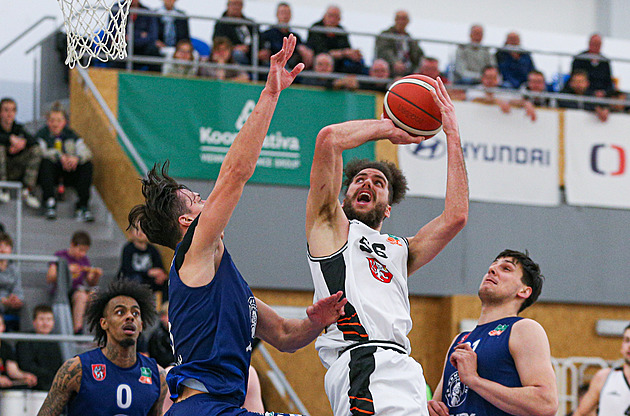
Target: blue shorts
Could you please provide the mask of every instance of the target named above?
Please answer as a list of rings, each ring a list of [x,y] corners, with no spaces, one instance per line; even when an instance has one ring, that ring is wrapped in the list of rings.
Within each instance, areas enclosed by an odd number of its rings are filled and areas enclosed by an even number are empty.
[[[191,416],[189,415],[201,416],[263,416],[261,413],[250,412],[243,408],[237,406],[233,404],[222,401],[218,401],[207,394],[197,394],[186,399],[181,402],[175,403],[169,409],[165,416]],[[285,413],[266,412],[264,416],[299,416]]]

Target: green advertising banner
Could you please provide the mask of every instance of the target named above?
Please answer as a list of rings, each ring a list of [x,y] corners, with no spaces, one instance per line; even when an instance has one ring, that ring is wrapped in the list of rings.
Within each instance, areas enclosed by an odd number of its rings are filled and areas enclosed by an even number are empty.
[[[262,86],[209,80],[187,79],[119,73],[119,122],[147,166],[169,159],[171,163],[170,173],[175,177],[197,179],[216,179],[222,162],[231,144],[253,109],[262,90]],[[324,126],[349,120],[375,118],[375,95],[336,91],[317,91],[291,87],[282,93],[269,129],[252,182],[301,186],[308,186],[316,135]],[[355,157],[374,159],[374,144],[370,143],[344,153],[344,161]]]

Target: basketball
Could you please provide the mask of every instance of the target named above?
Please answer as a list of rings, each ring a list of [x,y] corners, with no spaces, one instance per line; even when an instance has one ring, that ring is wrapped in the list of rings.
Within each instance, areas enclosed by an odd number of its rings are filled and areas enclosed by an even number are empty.
[[[437,82],[428,76],[420,75],[410,75],[402,78],[391,85],[384,97],[383,115],[392,120],[396,126],[415,136],[431,137],[438,133],[442,127],[441,113],[430,92],[437,87]]]

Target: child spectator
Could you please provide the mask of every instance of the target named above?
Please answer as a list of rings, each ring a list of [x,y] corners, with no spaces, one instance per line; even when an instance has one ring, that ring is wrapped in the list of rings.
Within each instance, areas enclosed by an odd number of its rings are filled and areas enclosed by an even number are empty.
[[[198,59],[195,55],[194,48],[190,40],[184,39],[178,42],[175,48],[175,50],[172,56],[174,62],[168,62],[163,65],[162,70],[162,75],[182,75],[193,76],[197,75],[198,67]]]
[[[78,200],[75,206],[75,215],[77,219],[89,222],[93,221],[94,217],[88,206],[92,181],[93,166],[91,161],[92,153],[83,140],[72,129],[67,126],[67,115],[61,103],[55,101],[47,115],[47,125],[37,132],[36,136],[42,151],[43,156],[39,172],[39,181],[42,187],[46,218],[55,219],[57,215],[55,193],[55,189],[60,180],[63,184],[75,187],[78,195]]]
[[[117,277],[136,281],[150,286],[154,292],[159,292],[165,301],[168,297],[168,291],[167,284],[168,276],[164,269],[162,260],[158,251],[153,245],[149,243],[145,234],[139,229],[132,228],[130,232],[130,240],[123,248],[121,256],[121,265]]]
[[[0,388],[4,389],[27,385],[25,386],[34,387],[37,383],[37,378],[34,374],[21,370],[16,361],[15,353],[11,345],[4,341],[0,340]],[[5,332],[5,326],[4,319],[0,315],[0,333]]]
[[[91,239],[88,233],[84,231],[77,231],[72,236],[69,249],[58,251],[53,255],[67,260],[70,273],[71,273],[71,287],[68,294],[72,304],[73,326],[75,334],[83,334],[83,320],[86,306],[89,294],[97,286],[99,278],[103,275],[102,268],[92,267],[87,255],[91,245]],[[57,280],[58,270],[56,263],[50,263],[47,275],[47,282],[51,284],[55,284]]]
[[[54,377],[57,371],[63,363],[63,360],[60,348],[59,343],[54,341],[45,341],[41,342],[31,341],[21,341],[16,344],[17,360],[19,367],[25,371],[33,373],[37,378],[37,383],[32,389],[46,391],[50,390]],[[53,312],[50,306],[46,305],[37,305],[33,311],[33,327],[36,334],[47,335],[51,333],[55,324]]]
[[[24,303],[24,294],[22,286],[21,278],[13,264],[8,260],[4,260],[0,259],[0,315],[2,315],[9,331],[19,331],[19,320],[20,322],[19,312]],[[7,234],[1,231],[0,236],[0,253],[5,254],[11,254],[13,249],[13,243],[12,238]]]
[[[224,37],[216,37],[213,42],[212,52],[210,58],[210,63],[223,64],[236,64],[236,63],[233,57],[233,46],[230,40]],[[249,77],[246,72],[233,69],[226,69],[220,66],[218,67],[202,67],[199,71],[199,75],[216,79],[223,80],[248,81]]]
[[[159,365],[165,368],[173,364],[175,360],[170,342],[170,334],[168,328],[168,302],[164,302],[160,308],[160,321],[156,329],[152,333],[148,342],[148,352],[150,357],[156,360]]]

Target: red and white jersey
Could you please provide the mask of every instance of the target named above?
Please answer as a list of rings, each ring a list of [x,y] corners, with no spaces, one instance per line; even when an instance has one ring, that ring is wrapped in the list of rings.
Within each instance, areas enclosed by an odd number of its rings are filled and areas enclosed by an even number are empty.
[[[351,220],[349,226],[348,241],[339,251],[329,256],[314,258],[309,253],[308,257],[315,288],[314,300],[316,301],[342,290],[349,301],[345,308],[345,315],[318,337],[315,346],[324,365],[327,369],[337,358],[342,350],[358,343],[367,342],[392,346],[403,353],[410,354],[410,343],[407,336],[412,327],[407,280],[408,241],[404,238],[381,233],[356,220]]]
[[[598,415],[612,416],[619,415],[619,416],[627,414],[630,409],[630,386],[624,375],[623,367],[619,367],[611,370],[600,393]]]

